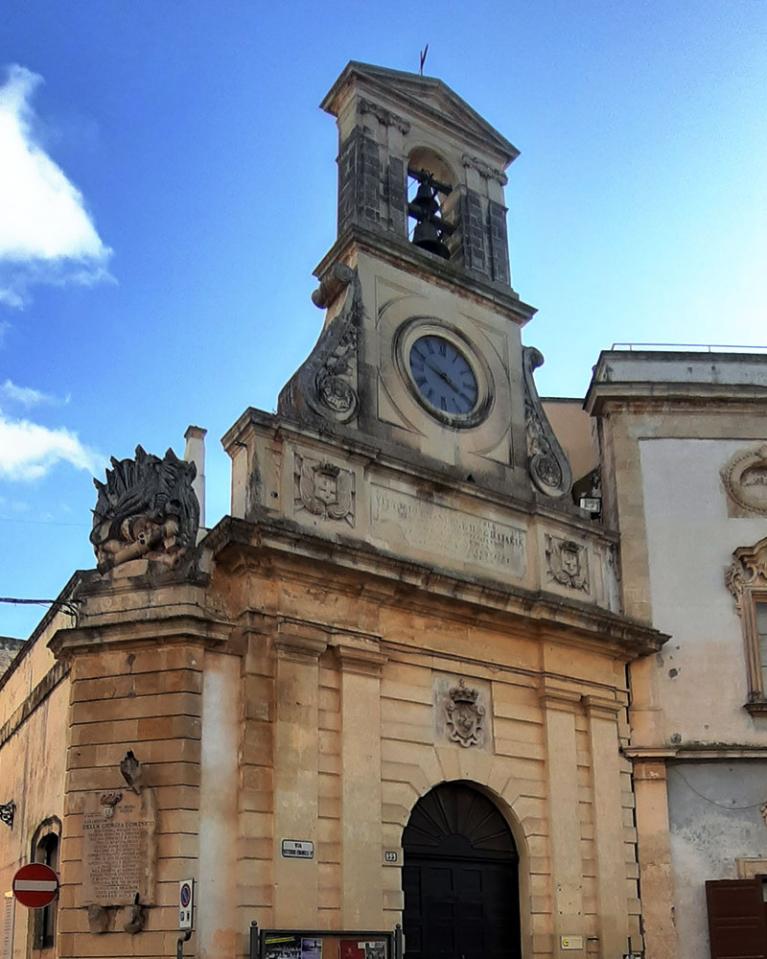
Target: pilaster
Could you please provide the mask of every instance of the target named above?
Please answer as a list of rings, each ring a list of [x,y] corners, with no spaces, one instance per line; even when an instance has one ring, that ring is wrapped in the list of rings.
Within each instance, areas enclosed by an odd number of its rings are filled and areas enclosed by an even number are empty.
[[[342,915],[344,928],[359,929],[383,927],[383,904],[381,892],[381,873],[383,856],[381,774],[381,723],[380,680],[382,667],[387,658],[380,650],[379,638],[337,633],[333,641],[341,673],[342,785]]]
[[[676,959],[678,946],[673,914],[674,892],[671,856],[666,764],[664,760],[634,758],[634,785],[636,801],[636,819],[639,839],[638,850],[645,934],[645,959]]]
[[[554,939],[552,956],[556,959],[585,955],[585,951],[561,950],[561,936],[582,936],[585,948],[585,922],[583,913],[582,868],[580,845],[580,825],[578,813],[578,777],[575,720],[575,712],[581,708],[581,697],[579,693],[545,686],[540,693],[540,702],[544,711],[548,781],[550,849],[553,884],[553,909]]]
[[[613,959],[626,951],[628,940],[628,900],[624,830],[621,794],[618,716],[623,706],[618,701],[595,696],[584,696],[583,701],[589,721],[594,817],[594,836],[597,866],[597,888],[599,923],[599,956],[603,959]]]
[[[277,927],[311,928],[318,925],[319,895],[317,845],[318,830],[319,688],[319,658],[328,646],[327,631],[304,623],[284,621],[279,623],[273,641],[276,658],[274,745],[274,922]],[[282,840],[305,840],[315,843],[315,853],[312,859],[287,858],[282,855]]]

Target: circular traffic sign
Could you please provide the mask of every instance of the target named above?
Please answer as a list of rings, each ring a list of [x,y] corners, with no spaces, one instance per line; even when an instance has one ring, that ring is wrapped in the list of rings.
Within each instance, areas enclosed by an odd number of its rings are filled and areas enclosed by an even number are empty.
[[[180,892],[180,903],[182,907],[186,908],[189,906],[191,899],[191,887],[189,883],[185,882],[181,885]]]
[[[21,867],[15,874],[12,883],[13,894],[20,903],[29,908],[43,908],[51,903],[57,897],[59,888],[59,879],[57,873],[47,865],[40,863],[31,863]]]

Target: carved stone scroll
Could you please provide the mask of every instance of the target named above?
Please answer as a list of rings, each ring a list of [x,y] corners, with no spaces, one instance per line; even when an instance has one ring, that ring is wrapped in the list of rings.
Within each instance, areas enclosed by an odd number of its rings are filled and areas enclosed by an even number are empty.
[[[740,547],[733,552],[734,561],[725,572],[725,583],[735,600],[738,613],[742,612],[743,597],[746,590],[756,588],[767,589],[767,536],[751,547]]]
[[[322,518],[334,520],[345,520],[350,526],[354,525],[355,516],[354,505],[354,473],[328,462],[307,458],[295,454],[296,506]]]
[[[585,547],[575,541],[566,539],[559,539],[547,534],[545,538],[546,543],[545,552],[549,576],[555,581],[560,584],[576,590],[589,591],[588,555]]]
[[[358,107],[360,115],[370,114],[375,116],[380,123],[385,126],[395,126],[403,135],[408,133],[411,127],[409,121],[382,106],[364,98],[360,98],[358,102]]]
[[[333,271],[334,283],[339,283],[348,290],[342,310],[323,331],[309,357],[281,391],[278,403],[278,414],[293,418],[348,423],[356,416],[359,405],[357,386],[357,350],[362,311],[361,295],[357,274],[342,264],[337,264]],[[322,283],[318,294],[319,302],[326,302],[329,292],[327,283],[324,293]]]
[[[558,498],[569,492],[572,484],[572,472],[567,458],[554,433],[543,409],[534,381],[533,371],[541,366],[545,360],[539,350],[526,346],[523,350],[523,362],[525,393],[525,414],[527,441],[528,468],[535,487],[546,496]]]
[[[122,563],[142,558],[155,560],[168,567],[174,567],[195,546],[199,520],[199,503],[191,484],[197,474],[195,464],[181,460],[169,449],[162,459],[146,452],[138,445],[134,459],[111,460],[112,469],[106,471],[106,484],[94,479],[98,493],[90,539],[95,551],[99,571],[105,573]]]
[[[482,178],[489,179],[494,179],[504,187],[508,182],[508,178],[504,172],[489,165],[479,158],[464,154],[462,158],[463,167],[471,168],[477,171]]]
[[[746,511],[767,516],[767,445],[762,445],[757,448],[738,452],[720,472],[727,494],[733,502]]]

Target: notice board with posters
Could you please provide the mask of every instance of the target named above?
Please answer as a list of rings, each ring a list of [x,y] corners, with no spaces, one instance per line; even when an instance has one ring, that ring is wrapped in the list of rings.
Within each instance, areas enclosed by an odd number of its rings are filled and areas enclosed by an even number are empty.
[[[328,931],[259,929],[255,923],[251,924],[250,946],[250,959],[401,959],[401,930],[399,926],[392,932],[368,931]]]

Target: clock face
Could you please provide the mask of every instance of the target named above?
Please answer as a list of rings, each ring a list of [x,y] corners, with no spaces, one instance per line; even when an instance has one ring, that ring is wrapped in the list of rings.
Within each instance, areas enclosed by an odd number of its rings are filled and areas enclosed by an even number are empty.
[[[461,351],[450,341],[438,335],[429,333],[418,338],[412,344],[409,355],[410,372],[422,399],[437,411],[453,416],[465,416],[471,413],[477,405],[479,390],[476,376],[469,362]]]

